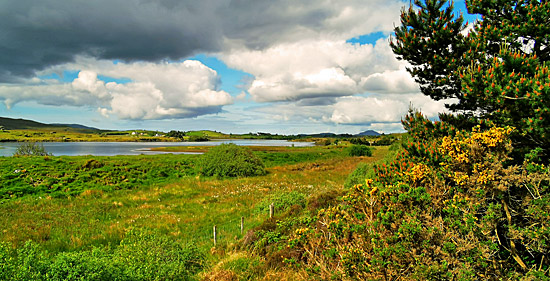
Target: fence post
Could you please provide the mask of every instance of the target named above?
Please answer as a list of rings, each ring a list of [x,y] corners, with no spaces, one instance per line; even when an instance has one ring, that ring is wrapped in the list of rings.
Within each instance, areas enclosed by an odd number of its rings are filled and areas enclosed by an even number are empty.
[[[214,246],[216,246],[217,240],[217,228],[215,224],[213,227],[213,236]]]
[[[244,228],[244,217],[241,217],[241,223],[240,227],[241,235],[243,234]]]
[[[272,202],[269,206],[269,216],[271,219],[274,215],[274,205]]]

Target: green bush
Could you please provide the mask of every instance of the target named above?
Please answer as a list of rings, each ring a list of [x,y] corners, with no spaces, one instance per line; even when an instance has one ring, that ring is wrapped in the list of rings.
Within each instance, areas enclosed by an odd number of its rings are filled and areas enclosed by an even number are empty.
[[[214,147],[201,158],[198,164],[201,174],[206,176],[227,177],[241,177],[262,175],[266,174],[266,171],[263,162],[251,152],[251,150],[245,147],[241,147],[234,144],[221,144],[221,145]]]
[[[95,248],[91,251],[73,252],[64,252],[57,254],[49,267],[46,279],[53,280],[129,280],[123,273],[124,265],[113,263],[112,261],[112,257],[109,252],[99,248]]]
[[[43,146],[42,144],[34,143],[23,143],[18,147],[13,155],[14,156],[49,156],[53,154],[47,152]]]
[[[372,152],[371,148],[365,145],[351,145],[348,150],[350,156],[372,156]]]
[[[119,280],[190,280],[197,273],[204,268],[206,261],[206,255],[193,244],[182,244],[171,237],[154,232],[131,230],[120,244],[113,248],[107,247],[75,252],[62,252],[53,254],[45,250],[35,242],[29,241],[15,250],[10,243],[0,241],[0,280],[77,280],[81,281],[92,280],[96,281]]]

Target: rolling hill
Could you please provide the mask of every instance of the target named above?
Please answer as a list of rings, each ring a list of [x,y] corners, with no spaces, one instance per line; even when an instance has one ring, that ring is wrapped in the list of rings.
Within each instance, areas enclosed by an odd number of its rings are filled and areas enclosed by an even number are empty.
[[[76,131],[100,131],[99,129],[85,126],[76,124],[47,124],[25,119],[16,119],[4,117],[0,117],[0,126],[7,130],[29,130],[36,129],[34,130],[53,129],[60,129]]]

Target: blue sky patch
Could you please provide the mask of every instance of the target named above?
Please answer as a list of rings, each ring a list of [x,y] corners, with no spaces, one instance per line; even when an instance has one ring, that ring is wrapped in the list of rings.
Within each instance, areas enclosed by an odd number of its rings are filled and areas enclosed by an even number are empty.
[[[388,38],[389,34],[382,32],[376,32],[368,34],[367,34],[356,37],[346,40],[346,43],[358,44],[361,45],[370,44],[374,45],[379,39],[384,38]]]
[[[104,81],[105,83],[114,82],[118,84],[126,84],[132,82],[132,80],[128,78],[116,78],[100,75],[98,75],[98,79]]]
[[[185,60],[195,60],[199,61],[210,68],[216,71],[221,81],[220,89],[225,91],[230,94],[234,96],[240,94],[243,90],[239,85],[243,85],[244,81],[248,79],[253,77],[251,74],[238,70],[230,68],[227,65],[217,58],[212,56],[208,56],[204,54],[200,54],[193,57],[188,58]]]

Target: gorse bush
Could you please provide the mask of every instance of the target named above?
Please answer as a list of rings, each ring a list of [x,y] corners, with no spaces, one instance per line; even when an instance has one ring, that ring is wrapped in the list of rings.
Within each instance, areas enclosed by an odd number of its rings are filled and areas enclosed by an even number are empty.
[[[214,147],[204,154],[198,164],[201,174],[206,176],[227,177],[241,177],[262,175],[266,174],[266,170],[262,161],[252,153],[250,149],[232,144],[221,144],[221,145]]]
[[[531,280],[546,278],[550,265],[550,222],[550,172],[547,166],[526,161],[520,166],[507,164],[512,148],[510,139],[513,129],[492,127],[484,129],[477,125],[471,132],[457,131],[445,124],[435,124],[416,113],[405,118],[405,126],[411,128],[426,128],[412,133],[411,140],[392,162],[375,165],[373,177],[353,186],[340,204],[322,209],[308,222],[297,226],[288,241],[288,247],[300,253],[286,258],[287,263],[299,264],[312,274],[324,279],[375,280],[480,280],[499,280],[505,276],[514,280],[524,278]]]
[[[52,154],[47,152],[42,144],[36,143],[24,143],[19,146],[18,147],[13,155],[16,156],[51,156]]]

